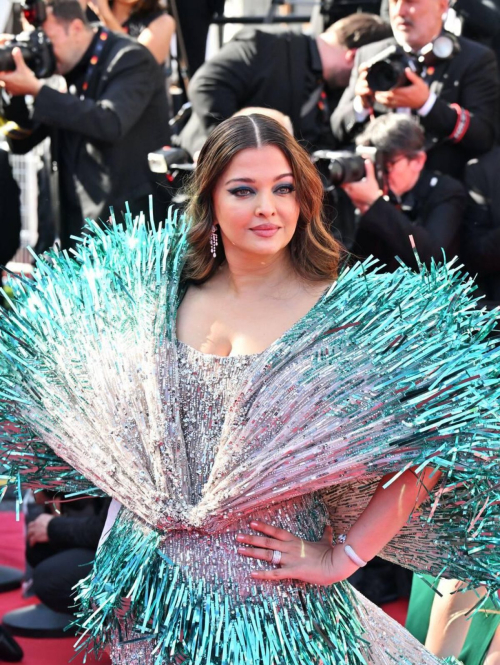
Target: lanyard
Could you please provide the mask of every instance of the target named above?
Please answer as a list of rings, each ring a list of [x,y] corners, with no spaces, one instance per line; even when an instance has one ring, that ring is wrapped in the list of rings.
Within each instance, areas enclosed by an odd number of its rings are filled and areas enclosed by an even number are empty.
[[[80,99],[84,99],[94,72],[102,54],[104,47],[109,36],[109,30],[103,27],[99,35],[92,55],[87,68],[82,86],[82,94],[80,95]]]

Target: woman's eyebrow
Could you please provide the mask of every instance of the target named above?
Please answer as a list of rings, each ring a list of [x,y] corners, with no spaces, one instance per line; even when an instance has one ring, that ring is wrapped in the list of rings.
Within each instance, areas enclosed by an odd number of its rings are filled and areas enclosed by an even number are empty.
[[[225,183],[226,185],[232,182],[238,181],[239,182],[254,183],[255,181],[254,179],[242,177],[236,177],[238,178],[233,178],[229,180]],[[290,171],[289,173],[285,173],[280,175],[275,178],[274,179],[275,182],[283,178],[288,177],[293,177],[293,175]]]

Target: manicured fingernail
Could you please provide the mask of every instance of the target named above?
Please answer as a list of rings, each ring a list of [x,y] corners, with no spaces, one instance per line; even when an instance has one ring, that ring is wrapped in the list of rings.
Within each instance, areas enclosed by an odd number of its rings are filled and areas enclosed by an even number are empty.
[[[250,527],[253,528],[260,526],[258,525],[260,524],[256,521],[251,521],[250,523]]]
[[[244,535],[240,534],[236,536],[236,540],[241,542],[244,541],[245,537]]]

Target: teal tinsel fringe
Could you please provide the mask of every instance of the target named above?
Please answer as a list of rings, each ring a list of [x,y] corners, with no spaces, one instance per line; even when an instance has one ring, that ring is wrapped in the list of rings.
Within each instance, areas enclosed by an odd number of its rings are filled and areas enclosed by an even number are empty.
[[[254,596],[242,601],[228,583],[191,579],[185,570],[171,562],[159,549],[161,536],[154,532],[144,533],[137,525],[122,519],[116,523],[96,557],[95,572],[77,585],[77,599],[82,610],[76,624],[84,631],[77,644],[77,651],[92,649],[98,654],[112,639],[122,641],[155,640],[155,665],[162,665],[179,653],[185,656],[188,663],[208,665],[275,665],[279,663],[302,665],[320,664],[333,665],[347,662],[351,665],[366,665],[366,644],[355,608],[356,602],[346,584],[340,584],[325,588],[306,585],[291,590],[282,583],[278,584],[276,595],[267,597],[255,587]],[[125,596],[131,598],[133,619],[128,632],[115,614]]]

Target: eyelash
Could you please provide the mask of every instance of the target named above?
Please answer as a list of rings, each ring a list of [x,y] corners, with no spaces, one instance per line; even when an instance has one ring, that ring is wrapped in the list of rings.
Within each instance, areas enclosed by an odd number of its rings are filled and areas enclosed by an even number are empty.
[[[248,187],[238,187],[229,190],[228,189],[229,193],[239,198],[243,198],[256,192]],[[275,193],[279,193],[279,190],[287,190],[283,193],[281,195],[291,194],[295,191],[295,187],[291,184],[282,184],[277,187],[274,191]]]

